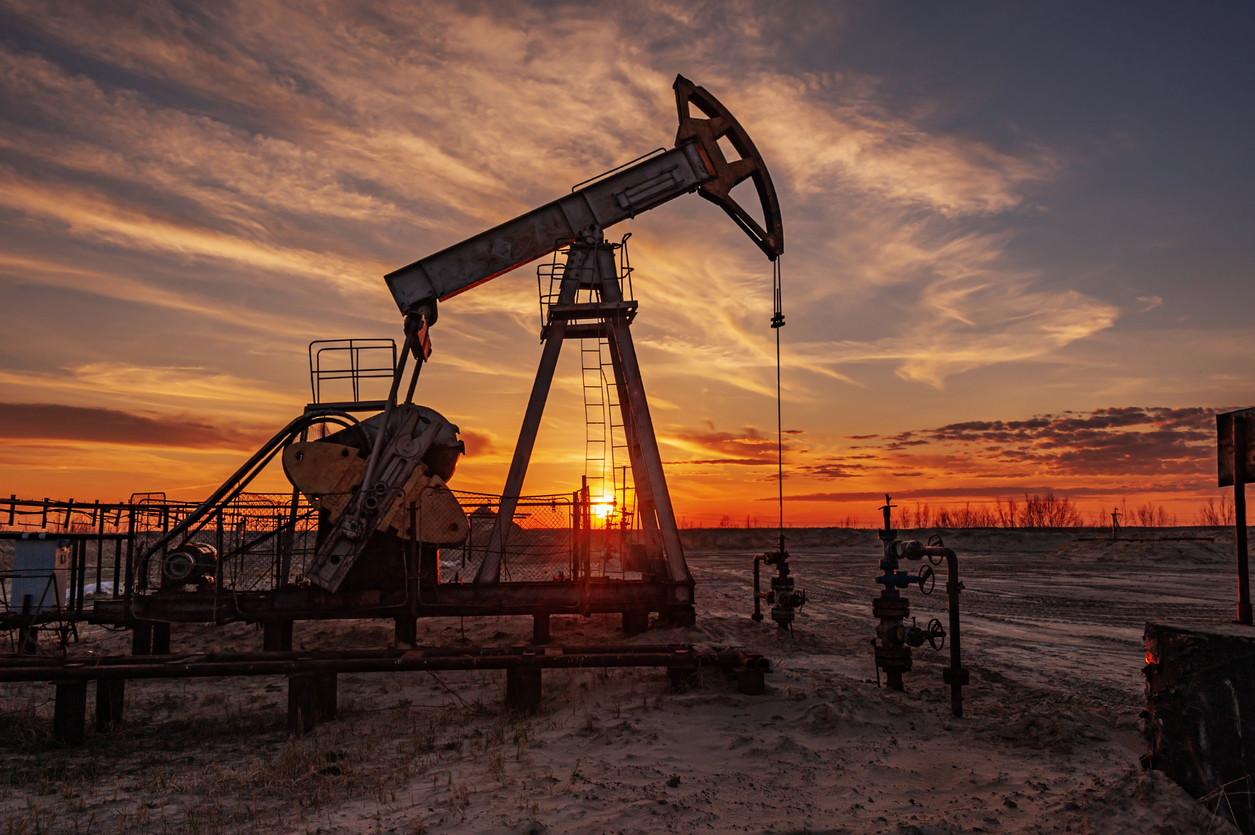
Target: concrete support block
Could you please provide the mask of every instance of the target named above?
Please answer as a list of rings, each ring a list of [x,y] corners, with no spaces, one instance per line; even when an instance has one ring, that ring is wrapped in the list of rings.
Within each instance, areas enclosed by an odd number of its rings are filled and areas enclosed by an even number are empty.
[[[538,711],[541,703],[542,685],[542,670],[538,667],[513,667],[507,669],[505,705],[507,709],[526,714],[533,714]]]
[[[402,616],[394,619],[394,641],[396,645],[401,646],[401,645],[413,647],[417,646],[417,619],[411,616]]]
[[[701,674],[699,669],[695,667],[674,667],[668,667],[668,675],[674,692],[681,693],[701,686]]]
[[[536,645],[548,644],[551,640],[550,627],[550,615],[546,614],[537,614],[533,616],[533,634],[532,643]]]
[[[671,606],[661,613],[661,618],[668,626],[681,627],[690,627],[695,625],[696,621],[695,608],[691,605],[682,605],[680,606]]]
[[[152,654],[152,627],[154,625],[150,622],[137,622],[132,625],[132,655],[140,656],[144,656]]]
[[[338,690],[337,674],[309,673],[289,676],[289,691],[287,729],[290,734],[297,735],[307,733],[319,724],[336,719],[337,712]]]
[[[623,612],[622,617],[622,628],[625,636],[633,636],[645,633],[649,627],[649,611],[632,610]]]
[[[281,620],[279,621],[267,621],[263,623],[263,650],[269,652],[281,652],[292,651],[293,621],[289,620]]]
[[[55,698],[52,737],[54,743],[61,745],[74,745],[82,742],[86,733],[87,680],[57,682],[55,686]]]
[[[122,723],[126,683],[124,679],[99,679],[96,684],[96,696],[95,727],[97,731],[105,731]]]
[[[766,693],[765,673],[761,670],[742,670],[736,674],[739,693],[747,695],[762,695]]]
[[[25,625],[18,628],[18,655],[38,655],[38,637],[39,631],[37,627],[33,625]]]
[[[154,622],[152,626],[152,654],[157,655],[162,655],[169,654],[171,650],[171,624],[167,622]]]

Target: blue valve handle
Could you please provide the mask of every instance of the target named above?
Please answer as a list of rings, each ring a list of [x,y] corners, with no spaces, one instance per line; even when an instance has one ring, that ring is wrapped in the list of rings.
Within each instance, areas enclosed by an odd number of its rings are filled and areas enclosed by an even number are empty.
[[[875,578],[875,583],[883,585],[887,588],[905,588],[919,583],[921,578],[917,575],[910,575],[906,570],[899,570],[891,574],[887,572],[879,577]]]

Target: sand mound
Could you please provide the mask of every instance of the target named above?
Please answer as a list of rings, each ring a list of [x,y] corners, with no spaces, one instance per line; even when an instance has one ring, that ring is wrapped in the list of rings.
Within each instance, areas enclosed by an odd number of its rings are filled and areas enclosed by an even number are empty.
[[[1051,552],[1048,559],[1069,563],[1108,561],[1125,565],[1146,562],[1167,565],[1184,565],[1215,566],[1226,565],[1233,559],[1233,545],[1218,539],[1208,542],[1204,537],[1194,541],[1175,541],[1171,539],[1157,539],[1150,541],[1117,540],[1099,540],[1095,541],[1080,539],[1065,543]]]

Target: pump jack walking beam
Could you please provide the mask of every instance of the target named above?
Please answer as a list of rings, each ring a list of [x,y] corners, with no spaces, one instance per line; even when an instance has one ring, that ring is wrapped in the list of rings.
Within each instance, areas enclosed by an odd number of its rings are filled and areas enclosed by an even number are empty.
[[[435,324],[437,301],[443,301],[526,264],[596,230],[603,230],[692,191],[721,207],[772,261],[780,256],[784,250],[783,227],[777,196],[765,163],[745,129],[711,93],[680,75],[674,83],[679,123],[674,149],[649,156],[575,189],[572,193],[388,274],[385,279],[401,313],[408,315],[426,309],[428,324]],[[747,179],[753,181],[761,206],[763,226],[731,197],[732,188]],[[718,142],[726,138],[740,158],[728,161]],[[693,114],[694,107],[705,118]]]

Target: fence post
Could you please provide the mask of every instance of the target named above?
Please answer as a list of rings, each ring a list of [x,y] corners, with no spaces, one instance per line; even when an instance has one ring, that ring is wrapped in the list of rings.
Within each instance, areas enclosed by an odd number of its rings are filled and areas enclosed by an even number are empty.
[[[571,564],[570,577],[571,581],[577,581],[579,576],[580,556],[580,540],[582,525],[580,491],[572,492],[571,506],[572,510],[571,523]]]
[[[102,578],[103,564],[104,531],[105,517],[104,511],[100,506],[100,502],[97,498],[95,502],[94,513],[97,518],[97,530],[98,536],[97,543],[98,547],[97,550],[96,573],[95,581],[96,585],[96,592],[99,593]]]
[[[135,505],[131,502],[128,507],[128,533],[126,551],[125,584],[125,594],[128,610],[130,605],[130,600],[134,584],[134,566],[136,535],[135,527],[136,515]]]
[[[582,527],[581,542],[582,572],[586,582],[591,576],[591,532],[592,528],[590,491],[587,484],[587,478],[583,476],[584,480],[581,492],[581,505]]]
[[[1235,415],[1232,422],[1234,507],[1235,523],[1235,542],[1238,582],[1237,623],[1247,625],[1252,624],[1252,610],[1249,585],[1247,527],[1245,495],[1245,487],[1247,476],[1245,471],[1246,445],[1245,421],[1239,416]]]

